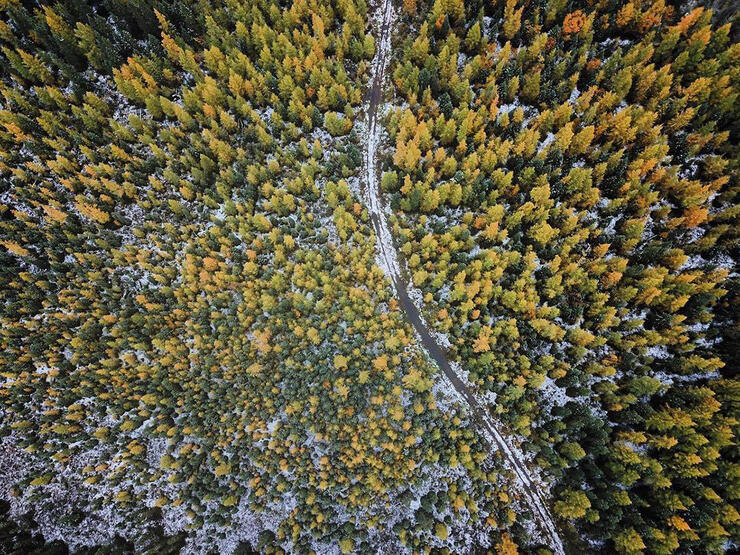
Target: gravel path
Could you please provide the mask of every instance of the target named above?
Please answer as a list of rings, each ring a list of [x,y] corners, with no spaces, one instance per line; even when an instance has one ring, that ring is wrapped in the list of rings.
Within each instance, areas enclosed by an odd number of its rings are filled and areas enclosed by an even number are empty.
[[[366,118],[367,138],[364,155],[365,175],[363,193],[377,238],[378,252],[381,265],[391,280],[402,309],[415,330],[428,354],[437,364],[457,392],[469,405],[491,448],[501,451],[516,476],[518,489],[536,519],[540,533],[556,554],[564,555],[564,548],[546,501],[539,487],[531,477],[522,454],[506,437],[500,428],[451,366],[444,350],[434,338],[418,309],[410,299],[408,280],[404,277],[382,200],[379,177],[377,173],[377,151],[382,131],[377,124],[379,106],[382,102],[386,73],[391,55],[391,32],[395,15],[391,0],[382,0],[376,11],[378,26],[376,34],[376,53],[372,63],[372,80],[368,95],[368,105]]]

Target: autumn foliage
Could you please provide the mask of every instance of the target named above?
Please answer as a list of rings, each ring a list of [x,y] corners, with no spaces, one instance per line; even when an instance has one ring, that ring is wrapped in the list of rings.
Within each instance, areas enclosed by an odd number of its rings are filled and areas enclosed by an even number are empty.
[[[567,35],[574,34],[578,33],[584,25],[586,18],[585,14],[581,10],[577,10],[566,15],[563,21],[563,34]]]

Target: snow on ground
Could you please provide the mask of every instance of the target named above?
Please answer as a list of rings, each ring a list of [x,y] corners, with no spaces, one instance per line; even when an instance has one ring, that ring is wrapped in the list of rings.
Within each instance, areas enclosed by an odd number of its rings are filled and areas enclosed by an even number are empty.
[[[563,406],[571,399],[566,393],[565,388],[556,385],[555,381],[547,375],[544,381],[540,388],[543,393],[542,398],[552,401],[552,405]]]

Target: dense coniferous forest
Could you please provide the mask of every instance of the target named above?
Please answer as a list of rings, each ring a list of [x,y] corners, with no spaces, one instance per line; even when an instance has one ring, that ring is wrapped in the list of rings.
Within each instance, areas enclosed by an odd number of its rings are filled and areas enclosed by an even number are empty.
[[[415,286],[422,292],[427,319],[450,338],[452,355],[461,362],[470,382],[490,399],[490,410],[525,438],[525,446],[553,480],[554,512],[577,528],[593,549],[623,553],[722,552],[738,535],[737,400],[737,275],[738,77],[740,46],[732,40],[732,21],[716,20],[705,6],[654,2],[413,2],[403,2],[403,21],[418,32],[405,36],[393,75],[397,101],[389,111],[388,126],[392,146],[382,184],[392,196],[398,236]]]
[[[724,553],[740,543],[738,446],[738,154],[740,74],[737,10],[731,2],[651,0],[173,0],[0,0],[0,552],[19,553],[284,553]],[[418,329],[426,325],[460,382],[449,381]],[[397,250],[403,285],[382,255],[381,244]],[[423,320],[414,322],[400,292],[407,291]],[[497,445],[483,425],[490,418],[506,441]],[[542,533],[552,514],[557,530]],[[378,214],[392,231],[384,237]]]

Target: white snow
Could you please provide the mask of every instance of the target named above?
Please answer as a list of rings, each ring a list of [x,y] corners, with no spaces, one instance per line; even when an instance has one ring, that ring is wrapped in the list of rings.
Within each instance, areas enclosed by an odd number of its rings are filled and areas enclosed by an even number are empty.
[[[563,406],[571,399],[566,393],[565,388],[556,385],[554,380],[548,376],[546,376],[544,381],[540,388],[543,392],[542,397],[552,402],[552,405]]]

